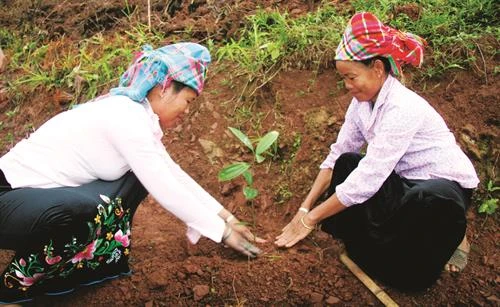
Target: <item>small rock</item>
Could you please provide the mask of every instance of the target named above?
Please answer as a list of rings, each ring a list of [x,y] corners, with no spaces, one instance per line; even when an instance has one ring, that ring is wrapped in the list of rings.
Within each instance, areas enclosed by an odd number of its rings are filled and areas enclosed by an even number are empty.
[[[209,286],[207,285],[197,285],[193,287],[194,300],[197,301],[201,300],[204,297],[209,293]]]
[[[499,306],[500,304],[500,299],[495,295],[491,295],[486,298],[488,302],[494,303],[491,305],[494,305]]]
[[[156,272],[151,272],[148,276],[148,280],[150,284],[151,288],[155,289],[156,288],[161,288],[166,287],[169,283],[167,276],[163,273],[165,272],[158,271],[154,271]]]
[[[204,105],[205,106],[206,106],[208,110],[213,111],[214,109],[214,108],[213,104],[207,101],[206,101]]]
[[[238,186],[230,182],[223,185],[221,189],[221,194],[224,196],[228,196],[232,194],[232,193]]]
[[[327,125],[330,126],[334,125],[338,120],[337,117],[333,116],[332,116],[330,117],[329,117],[327,121]]]
[[[482,156],[481,152],[478,146],[474,140],[468,135],[464,133],[461,134],[461,139],[465,145],[467,153],[471,155],[474,160],[480,161]]]
[[[342,288],[344,285],[344,281],[341,279],[340,279],[335,283],[335,287],[338,288]]]
[[[345,301],[351,301],[353,297],[353,296],[352,292],[347,291],[347,292],[344,293],[343,297]]]
[[[186,264],[185,266],[184,264],[184,269],[189,273],[191,274],[196,273],[199,269],[200,268],[196,265],[190,264]]]
[[[214,159],[223,157],[223,153],[222,149],[218,147],[215,143],[209,140],[201,139],[202,138],[198,139],[199,142],[202,147],[205,154],[208,158],[211,164],[215,163]]]
[[[180,280],[185,280],[186,278],[186,274],[185,274],[181,272],[177,272],[177,278]]]
[[[322,302],[322,301],[324,297],[323,295],[319,293],[314,292],[310,294],[310,298],[312,303],[318,303]]]
[[[333,305],[338,304],[342,301],[340,299],[334,296],[329,296],[326,301],[326,303],[329,305]]]

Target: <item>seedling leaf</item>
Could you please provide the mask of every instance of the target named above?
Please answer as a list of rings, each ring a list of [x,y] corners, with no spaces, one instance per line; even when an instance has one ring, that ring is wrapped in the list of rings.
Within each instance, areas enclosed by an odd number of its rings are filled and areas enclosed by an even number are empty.
[[[251,200],[258,196],[258,190],[257,190],[254,188],[253,188],[246,186],[245,188],[244,186],[243,193],[244,195],[247,200]]]
[[[218,179],[221,181],[227,181],[235,178],[242,174],[250,168],[250,164],[249,164],[245,162],[236,162],[224,168],[220,171],[218,175]]]
[[[257,154],[255,156],[257,162],[260,163],[264,161],[265,159],[265,157],[261,156],[263,155]]]
[[[253,178],[252,173],[248,170],[247,170],[242,174],[246,181],[248,185],[252,185],[253,183]]]
[[[279,135],[279,132],[275,131],[271,131],[261,138],[257,146],[256,151],[256,156],[260,155],[263,153],[275,142]]]
[[[237,128],[229,127],[229,130],[245,145],[253,152],[254,151],[252,143],[248,136],[238,129]]]

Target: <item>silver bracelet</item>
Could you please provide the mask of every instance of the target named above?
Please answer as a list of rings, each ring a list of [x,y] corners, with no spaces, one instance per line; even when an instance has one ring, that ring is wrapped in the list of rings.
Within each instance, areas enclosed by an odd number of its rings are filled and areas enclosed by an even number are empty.
[[[228,216],[225,220],[226,223],[228,223],[234,219],[235,219],[234,214],[233,216],[232,214]]]
[[[306,213],[306,215],[309,211],[310,210],[304,207],[300,207],[299,210],[300,211],[302,211]]]

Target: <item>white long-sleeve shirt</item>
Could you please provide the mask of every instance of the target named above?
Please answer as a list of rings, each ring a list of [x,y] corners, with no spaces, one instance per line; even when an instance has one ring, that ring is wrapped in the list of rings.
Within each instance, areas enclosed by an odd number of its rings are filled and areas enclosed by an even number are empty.
[[[170,157],[161,141],[163,134],[159,124],[159,119],[148,103],[137,103],[124,96],[108,96],[108,97],[89,102],[57,115],[45,123],[27,139],[21,141],[0,159],[0,168],[13,188],[27,187],[48,188],[66,186],[78,186],[99,179],[111,181],[119,178],[131,169],[150,194],[165,208],[187,224],[189,240],[194,243],[198,241],[200,234],[220,243],[224,229],[224,221],[217,215],[223,206],[209,194],[181,169]]]
[[[383,86],[373,107],[371,103],[353,98],[345,117],[345,121],[339,132],[336,142],[331,147],[330,153],[319,168],[333,168],[336,160],[344,152],[359,152],[364,144],[368,144],[366,154],[357,167],[346,179],[343,183],[336,187],[336,194],[341,203],[347,206],[363,203],[377,192],[393,170],[399,175],[408,179],[432,179],[441,178],[455,181],[464,188],[475,188],[479,182],[477,175],[471,162],[457,144],[453,135],[440,115],[421,97],[401,84],[397,79],[389,76]]]

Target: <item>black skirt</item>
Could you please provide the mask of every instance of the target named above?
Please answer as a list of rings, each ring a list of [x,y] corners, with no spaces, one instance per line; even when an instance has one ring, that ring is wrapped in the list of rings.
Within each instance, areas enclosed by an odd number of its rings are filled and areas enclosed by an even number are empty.
[[[130,252],[132,219],[137,207],[148,193],[133,173],[129,172],[121,178],[112,182],[98,180],[78,187],[66,187],[47,189],[28,188],[10,189],[4,185],[0,192],[0,248],[15,250],[16,254],[1,276],[0,285],[0,302],[11,303],[29,301],[33,296],[42,294],[55,295],[71,292],[78,286],[91,284],[129,273],[128,259]]]
[[[351,206],[340,213],[322,221],[322,229],[343,241],[349,256],[370,275],[394,287],[405,290],[420,290],[430,286],[438,279],[445,265],[465,235],[466,225],[465,211],[470,202],[472,191],[461,187],[455,182],[443,179],[421,180],[408,180],[399,176],[393,172],[375,195],[364,203]],[[335,191],[336,186],[344,181],[357,166],[363,156],[353,153],[347,153],[340,156],[335,165],[330,186],[326,196],[331,196]]]

